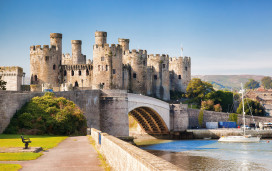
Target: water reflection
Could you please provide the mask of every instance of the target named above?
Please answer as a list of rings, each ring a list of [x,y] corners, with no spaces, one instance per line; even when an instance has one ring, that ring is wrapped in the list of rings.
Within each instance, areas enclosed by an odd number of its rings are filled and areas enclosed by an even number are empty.
[[[272,166],[271,158],[272,152],[272,143],[266,143],[266,141],[262,141],[259,143],[220,143],[215,140],[185,140],[181,141],[176,141],[142,147],[144,149],[155,155],[160,157],[178,166],[183,169],[188,170],[271,170]]]

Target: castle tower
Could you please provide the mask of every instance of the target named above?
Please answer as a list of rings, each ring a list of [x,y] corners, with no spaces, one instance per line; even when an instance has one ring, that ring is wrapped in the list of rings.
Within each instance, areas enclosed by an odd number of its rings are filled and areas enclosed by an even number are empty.
[[[74,65],[77,64],[86,64],[86,57],[82,54],[81,49],[82,41],[80,40],[73,40],[71,41],[72,45],[72,60]]]
[[[147,75],[147,51],[145,50],[140,50],[138,51],[134,49],[131,52],[127,50],[126,52],[125,50],[125,55],[122,57],[127,59],[126,64],[131,67],[129,67],[129,74],[128,88],[131,92],[145,95],[147,91],[146,83]]]
[[[92,89],[102,89],[100,88],[107,89],[121,89],[122,85],[122,49],[120,45],[119,45],[112,44],[110,48],[109,44],[106,44],[107,40],[107,33],[98,31],[99,32],[95,32],[95,44],[93,47],[93,82]]]
[[[167,55],[161,54],[163,55],[155,54],[157,55],[150,54],[152,55],[148,55],[147,61],[148,59],[147,65],[152,68],[152,72],[149,74],[152,74],[151,79],[151,95],[160,98],[164,100],[169,100],[170,98],[170,93],[169,89],[170,85],[169,76],[169,56]]]
[[[95,44],[100,45],[106,44],[107,42],[107,32],[100,31],[96,31],[95,34]]]
[[[169,59],[170,80],[171,88],[172,91],[186,92],[187,85],[188,85],[191,79],[191,58],[189,57],[180,57],[176,58],[174,57]]]
[[[122,47],[123,52],[124,51],[129,50],[129,39],[124,39],[120,38],[119,37],[118,42]]]

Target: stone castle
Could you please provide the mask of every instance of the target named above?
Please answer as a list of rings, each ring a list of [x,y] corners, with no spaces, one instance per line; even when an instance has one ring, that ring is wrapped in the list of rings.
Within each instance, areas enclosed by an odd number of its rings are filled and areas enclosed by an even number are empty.
[[[41,91],[48,88],[65,91],[73,89],[121,89],[129,92],[151,96],[166,100],[170,100],[170,90],[184,92],[191,78],[191,61],[190,57],[170,57],[164,54],[160,55],[147,54],[147,50],[129,50],[129,39],[118,39],[118,44],[107,44],[107,32],[97,31],[95,34],[95,43],[93,46],[93,60],[86,60],[86,55],[82,54],[81,50],[82,40],[72,40],[72,55],[68,54],[62,54],[62,34],[58,33],[50,33],[50,45],[38,45],[30,47],[31,79],[31,91]]]

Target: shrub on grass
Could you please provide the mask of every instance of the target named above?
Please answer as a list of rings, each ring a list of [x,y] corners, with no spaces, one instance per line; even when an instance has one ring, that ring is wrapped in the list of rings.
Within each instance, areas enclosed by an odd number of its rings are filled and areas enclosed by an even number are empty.
[[[80,135],[84,135],[86,130],[86,119],[82,112],[73,102],[66,99],[62,97],[59,98],[55,97],[53,93],[48,92],[44,96],[40,97],[34,97],[31,101],[27,103],[15,114],[5,132],[6,133],[12,133],[10,134],[19,133],[28,133],[32,131],[25,131],[28,130],[35,130],[35,134],[42,134],[65,135],[69,135],[73,134]]]

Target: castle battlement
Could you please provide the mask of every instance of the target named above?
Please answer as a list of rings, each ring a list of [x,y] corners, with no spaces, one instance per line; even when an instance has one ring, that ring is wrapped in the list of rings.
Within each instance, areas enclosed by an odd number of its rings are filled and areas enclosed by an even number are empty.
[[[80,70],[92,70],[92,65],[90,64],[79,64],[75,65],[62,65],[62,69],[65,70],[75,70],[73,71]]]
[[[37,53],[45,51],[51,51],[55,52],[56,50],[56,46],[54,46],[54,45],[49,48],[49,45],[42,45],[44,46],[38,45],[32,45],[34,46],[30,46],[30,53],[35,53],[36,52]]]
[[[147,56],[148,60],[155,60],[162,61],[160,60],[166,61],[164,60],[169,60],[169,55],[165,54],[160,54],[162,55],[158,54],[150,54]]]

